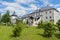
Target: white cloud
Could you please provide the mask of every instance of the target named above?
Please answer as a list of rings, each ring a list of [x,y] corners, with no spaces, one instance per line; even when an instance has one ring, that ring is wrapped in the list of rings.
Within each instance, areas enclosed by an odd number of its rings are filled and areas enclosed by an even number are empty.
[[[60,7],[60,4],[53,5],[55,6],[55,8]]]
[[[18,3],[16,2],[10,3],[6,2],[0,2],[1,3],[2,3],[2,5],[8,6],[6,8],[2,9],[4,11],[9,10],[12,14],[14,10],[15,12],[16,10],[16,14],[19,15],[19,14],[22,15],[26,14],[27,11],[25,10],[36,10],[37,8],[38,7],[33,4],[30,4],[30,8],[26,8],[22,6]],[[24,1],[24,0],[20,0],[21,2]],[[26,1],[28,0],[25,0]],[[32,1],[33,0],[31,0],[31,1]]]
[[[60,11],[60,8],[57,8],[58,11]]]
[[[36,10],[37,8],[37,6],[33,4],[30,5],[32,9]]]
[[[1,3],[3,4],[1,5],[6,5],[7,7],[3,9],[0,10],[0,11],[4,11],[9,10],[12,14],[14,10],[15,12],[16,10],[16,14],[19,15],[19,14],[22,15],[26,14],[28,12],[25,10],[31,10],[32,11],[37,9],[37,5],[33,4],[31,4],[29,3],[36,1],[34,0],[15,0],[15,2],[11,3],[4,1],[5,2],[0,2]],[[49,0],[40,0],[43,4],[44,6],[48,6],[46,5],[50,4],[50,6],[54,6],[58,7],[60,4],[58,5],[54,5],[49,2]],[[30,8],[26,8],[20,5],[20,3],[22,3],[29,4]]]
[[[16,2],[21,3],[29,3],[35,1],[33,0],[15,0]]]
[[[47,6],[49,3],[50,5],[49,0],[40,0],[43,4],[43,5]]]

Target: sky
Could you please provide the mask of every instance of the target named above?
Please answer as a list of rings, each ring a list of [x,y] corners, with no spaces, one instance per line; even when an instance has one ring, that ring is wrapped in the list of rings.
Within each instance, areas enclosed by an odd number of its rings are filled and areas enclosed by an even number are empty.
[[[30,12],[34,12],[33,11],[46,6],[47,6],[49,3],[50,7],[54,7],[55,8],[59,11],[60,11],[60,0],[0,0],[0,13],[4,14],[8,9],[10,11],[10,15],[11,14],[15,11],[17,15],[21,16],[27,14],[32,13]]]

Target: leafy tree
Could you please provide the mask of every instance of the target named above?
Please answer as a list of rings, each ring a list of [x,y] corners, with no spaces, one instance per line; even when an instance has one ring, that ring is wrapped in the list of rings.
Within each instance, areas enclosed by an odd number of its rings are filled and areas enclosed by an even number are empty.
[[[6,14],[3,15],[1,21],[4,23],[8,24],[10,21],[10,15],[8,10],[6,13]]]
[[[58,20],[57,25],[59,32],[60,35],[60,20]]]
[[[55,26],[53,22],[51,21],[47,23],[44,25],[44,36],[47,37],[51,37],[54,32],[55,28]]]

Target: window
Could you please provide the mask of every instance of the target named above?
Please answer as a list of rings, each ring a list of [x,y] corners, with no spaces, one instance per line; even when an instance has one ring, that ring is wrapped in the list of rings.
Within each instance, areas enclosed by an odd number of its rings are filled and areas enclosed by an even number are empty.
[[[46,13],[47,15],[47,12]]]
[[[47,17],[46,18],[47,20]]]
[[[40,17],[38,17],[37,19],[38,21]]]
[[[51,11],[50,12],[51,14]]]
[[[36,22],[36,19],[35,20]]]
[[[50,18],[52,18],[51,15]]]

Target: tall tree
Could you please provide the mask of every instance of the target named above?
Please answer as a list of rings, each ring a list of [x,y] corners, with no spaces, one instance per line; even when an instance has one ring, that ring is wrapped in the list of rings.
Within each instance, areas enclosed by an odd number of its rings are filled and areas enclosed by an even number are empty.
[[[10,14],[8,10],[7,11],[2,17],[1,21],[4,23],[9,23],[10,21]]]
[[[0,24],[1,22],[1,12],[0,14]]]
[[[22,29],[23,25],[23,23],[21,21],[17,20],[15,29],[13,31],[13,36],[15,37],[19,37],[21,34]]]
[[[59,32],[60,35],[60,20],[58,20],[57,25]]]

